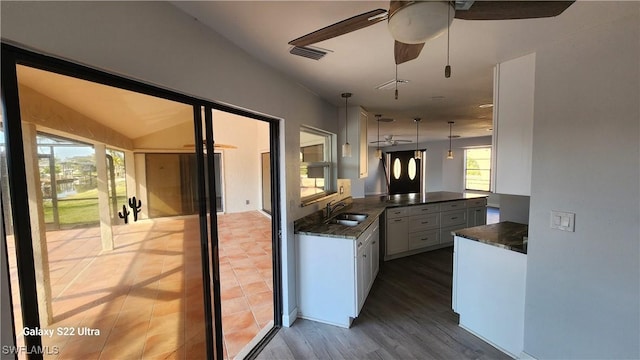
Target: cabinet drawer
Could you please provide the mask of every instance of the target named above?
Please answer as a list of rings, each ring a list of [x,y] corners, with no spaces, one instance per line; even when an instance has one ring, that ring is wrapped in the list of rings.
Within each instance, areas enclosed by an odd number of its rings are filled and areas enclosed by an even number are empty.
[[[440,210],[444,212],[445,211],[455,210],[457,209],[466,208],[467,200],[460,200],[458,201],[452,201],[448,202],[440,203]]]
[[[409,250],[411,250],[431,246],[440,244],[439,235],[439,230],[435,229],[437,230],[432,230],[414,233],[409,235]]]
[[[440,208],[439,204],[427,204],[425,205],[420,205],[412,206],[408,208],[409,211],[409,215],[418,215],[432,213],[439,212]]]
[[[466,209],[459,209],[461,210],[456,210],[444,212],[441,213],[441,223],[442,227],[447,227],[457,225],[466,225],[467,221],[466,217],[467,213]]]
[[[481,198],[479,199],[473,199],[467,200],[466,205],[468,208],[473,207],[481,207],[486,206],[487,202],[487,199],[485,198]]]
[[[396,208],[386,209],[386,215],[387,219],[393,219],[406,216],[408,215],[408,208],[406,207],[400,207]]]
[[[409,217],[409,233],[427,230],[439,227],[440,223],[440,213],[431,214],[419,215]]]

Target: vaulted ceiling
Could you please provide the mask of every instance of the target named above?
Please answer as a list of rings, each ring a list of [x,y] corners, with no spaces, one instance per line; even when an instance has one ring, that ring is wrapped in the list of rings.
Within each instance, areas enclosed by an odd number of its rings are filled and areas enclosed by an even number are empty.
[[[343,107],[344,101],[339,95],[344,92],[354,93],[349,105],[362,105],[370,114],[381,114],[396,121],[381,124],[381,135],[393,134],[395,138],[415,139],[414,117],[422,117],[420,141],[446,140],[448,135],[448,121],[455,121],[454,134],[469,137],[489,135],[492,122],[492,109],[478,107],[492,102],[493,84],[493,67],[497,63],[531,53],[548,43],[621,15],[614,3],[607,2],[577,1],[558,17],[538,19],[510,20],[453,20],[450,30],[450,61],[453,75],[448,79],[443,75],[447,57],[447,34],[427,42],[418,58],[398,66],[398,78],[410,82],[399,87],[399,99],[394,99],[394,90],[376,90],[378,85],[395,79],[394,42],[384,21],[354,32],[314,44],[318,48],[325,49],[328,55],[317,61],[290,54],[288,42],[308,33],[347,18],[375,9],[388,9],[390,3],[382,1],[173,1],[175,6],[222,35],[250,54],[334,104]],[[376,139],[376,120],[372,115],[369,120],[370,142]]]

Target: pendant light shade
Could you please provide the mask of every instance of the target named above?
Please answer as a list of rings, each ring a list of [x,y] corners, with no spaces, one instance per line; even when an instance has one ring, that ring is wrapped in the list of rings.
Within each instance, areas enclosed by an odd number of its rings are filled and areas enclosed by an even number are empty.
[[[421,159],[422,155],[422,152],[418,150],[418,146],[419,124],[422,118],[415,118],[414,120],[416,124],[416,149],[414,153],[414,158],[417,160]]]
[[[345,100],[345,142],[342,146],[342,157],[351,157],[352,155],[351,146],[348,141],[348,98],[352,96],[352,94],[350,93],[342,93],[341,95]]]
[[[447,156],[447,159],[453,159],[454,157],[453,155],[451,143],[452,139],[452,126],[454,123],[453,121],[449,121],[448,123],[450,128],[449,141],[449,148]]]

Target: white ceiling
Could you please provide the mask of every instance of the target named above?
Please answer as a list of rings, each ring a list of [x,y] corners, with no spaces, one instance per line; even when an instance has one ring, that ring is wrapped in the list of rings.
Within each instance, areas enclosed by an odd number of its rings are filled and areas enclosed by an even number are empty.
[[[131,139],[135,139],[176,125],[185,122],[193,122],[193,111],[191,106],[160,98],[122,89],[20,65],[17,65],[17,72],[18,82],[100,123]]]
[[[579,1],[575,3],[556,18],[492,21],[470,21],[454,19],[450,31],[452,77],[444,79],[444,67],[446,63],[446,35],[428,42],[418,59],[398,66],[398,77],[411,82],[399,88],[400,97],[395,101],[393,91],[374,90],[376,86],[395,78],[393,41],[384,22],[332,39],[312,45],[329,50],[329,54],[319,61],[311,60],[289,54],[289,41],[323,27],[364,12],[379,8],[388,9],[387,1],[172,1],[174,5],[225,37],[249,53],[337,106],[345,104],[340,93],[353,92],[350,104],[362,105],[371,115],[378,113],[397,121],[381,125],[381,135],[393,134],[395,138],[415,139],[414,117],[422,117],[420,141],[446,140],[448,135],[448,121],[455,121],[454,134],[469,137],[491,135],[492,109],[479,109],[479,105],[492,102],[493,64],[533,52],[546,43],[624,15],[612,2]],[[377,130],[375,119],[372,115],[369,120],[370,141],[375,140]]]

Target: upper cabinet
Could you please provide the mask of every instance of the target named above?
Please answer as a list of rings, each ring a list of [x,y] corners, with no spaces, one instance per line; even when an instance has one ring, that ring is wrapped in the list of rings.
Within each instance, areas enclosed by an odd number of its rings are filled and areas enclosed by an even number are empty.
[[[528,55],[498,64],[495,68],[494,75],[493,147],[494,161],[493,182],[493,192],[507,194],[531,196],[531,168],[534,100],[535,78],[535,52]]]
[[[339,132],[339,146],[338,144],[339,168],[338,177],[351,179],[366,178],[368,175],[368,163],[367,128],[368,116],[365,110],[358,106],[349,106],[347,113],[348,119],[347,123],[348,129],[347,133],[348,137],[348,141],[351,145],[352,153],[351,157],[341,157],[340,150],[341,146],[345,141],[345,128],[343,125]],[[341,108],[340,114],[341,124],[344,122],[344,108]]]

